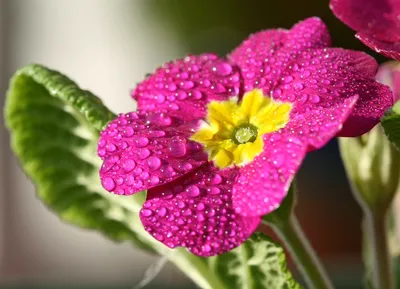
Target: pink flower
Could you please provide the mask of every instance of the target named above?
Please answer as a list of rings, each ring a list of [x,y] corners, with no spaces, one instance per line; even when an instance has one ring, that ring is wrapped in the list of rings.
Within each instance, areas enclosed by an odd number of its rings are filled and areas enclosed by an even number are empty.
[[[400,0],[331,0],[330,6],[334,14],[347,25],[357,32],[356,37],[369,47],[389,58],[400,60]]]
[[[376,80],[381,83],[385,84],[392,88],[394,98],[394,102],[397,102],[400,98],[400,62],[394,61],[389,61],[379,66],[378,72],[377,72],[376,76]]]
[[[262,31],[251,36],[225,59],[209,54],[191,56],[165,64],[137,86],[131,95],[138,101],[138,112],[121,115],[102,132],[97,152],[104,161],[100,174],[103,187],[108,191],[127,196],[147,189],[147,197],[140,214],[145,229],[158,240],[170,247],[183,246],[199,256],[211,256],[228,251],[244,242],[256,229],[263,215],[269,213],[279,207],[307,151],[321,147],[335,136],[355,136],[365,133],[378,123],[385,110],[392,105],[391,91],[386,87],[374,81],[377,63],[365,53],[328,47],[331,39],[321,19],[311,18],[296,25],[290,30],[281,29]]]

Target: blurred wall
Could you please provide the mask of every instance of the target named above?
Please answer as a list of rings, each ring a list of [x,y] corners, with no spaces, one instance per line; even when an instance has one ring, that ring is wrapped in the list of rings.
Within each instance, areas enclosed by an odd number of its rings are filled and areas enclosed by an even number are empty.
[[[0,268],[2,268],[4,261],[3,256],[4,246],[4,233],[3,222],[5,218],[4,209],[5,205],[4,200],[4,195],[6,190],[5,181],[5,156],[7,149],[7,142],[6,131],[3,125],[0,125]],[[6,85],[5,66],[4,60],[5,60],[4,42],[5,18],[5,8],[4,10],[5,2],[0,0],[0,93],[1,91],[0,100],[0,107],[3,108],[3,99],[2,95]],[[3,119],[2,114],[2,109],[0,109],[1,124]]]
[[[164,29],[143,5],[145,1],[69,0],[0,0],[1,23],[0,46],[0,71],[1,97],[4,96],[5,84],[17,68],[32,62],[40,63],[61,71],[77,81],[83,88],[87,88],[100,96],[111,109],[117,112],[124,112],[136,108],[129,96],[129,91],[143,76],[147,72],[151,72],[160,63],[184,54],[185,50],[176,39],[172,31]],[[86,284],[136,284],[146,269],[156,259],[136,250],[127,244],[114,244],[93,232],[83,231],[63,223],[36,199],[33,185],[28,181],[19,168],[15,158],[6,146],[8,141],[2,125],[0,144],[1,154],[0,167],[0,226],[4,220],[4,226],[0,228],[0,255],[1,259],[0,282],[11,284],[47,284],[67,283]],[[180,274],[170,269],[163,272],[162,280],[172,283],[181,282]]]

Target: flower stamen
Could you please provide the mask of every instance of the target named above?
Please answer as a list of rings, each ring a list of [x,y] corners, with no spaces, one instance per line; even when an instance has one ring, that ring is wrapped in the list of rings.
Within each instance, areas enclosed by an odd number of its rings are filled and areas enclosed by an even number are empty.
[[[245,94],[241,102],[239,103],[233,100],[221,101],[213,101],[208,104],[206,121],[200,127],[195,134],[191,135],[191,139],[203,145],[204,148],[208,154],[209,160],[214,162],[215,165],[221,169],[235,165],[242,166],[250,162],[263,151],[263,134],[270,133],[276,131],[285,126],[288,122],[292,104],[288,103],[278,102],[267,96],[264,96],[262,90],[256,89]]]
[[[236,128],[232,137],[232,141],[236,143],[237,144],[244,144],[250,142],[254,142],[257,138],[258,133],[258,129],[254,125],[248,124],[243,124]]]

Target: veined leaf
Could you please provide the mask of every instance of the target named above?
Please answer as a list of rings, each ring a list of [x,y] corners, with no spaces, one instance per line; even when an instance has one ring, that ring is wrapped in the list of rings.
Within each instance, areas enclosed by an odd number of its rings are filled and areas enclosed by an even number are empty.
[[[202,288],[209,289],[222,289],[226,288],[217,276],[210,270],[205,259],[193,255],[183,249],[172,250],[157,241],[143,229],[138,213],[144,200],[144,193],[129,197],[110,194],[101,187],[98,171],[102,163],[95,153],[99,132],[115,115],[102,104],[101,100],[88,91],[80,89],[75,83],[63,75],[39,65],[29,65],[18,71],[12,79],[8,90],[5,111],[6,122],[10,131],[12,147],[19,159],[21,166],[34,183],[40,199],[65,221],[79,226],[83,228],[96,230],[117,241],[130,241],[142,248],[164,255]]]
[[[265,288],[272,289],[300,289],[301,287],[293,278],[286,266],[285,255],[283,249],[269,238],[261,233],[255,233],[252,237],[239,247],[225,254],[215,257],[209,259],[210,265],[230,288],[253,289],[261,289]]]
[[[389,109],[385,114],[381,120],[381,123],[384,129],[384,131],[391,143],[399,150],[400,150],[400,101],[398,101],[398,102],[394,104],[393,108]]]

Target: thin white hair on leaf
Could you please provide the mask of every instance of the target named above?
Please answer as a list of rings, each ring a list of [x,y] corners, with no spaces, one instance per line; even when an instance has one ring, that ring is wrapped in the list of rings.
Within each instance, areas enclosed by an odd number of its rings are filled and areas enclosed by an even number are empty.
[[[139,283],[132,288],[133,289],[141,289],[143,288],[153,281],[161,271],[167,263],[168,259],[166,256],[162,256],[148,267],[146,270],[142,279]]]

